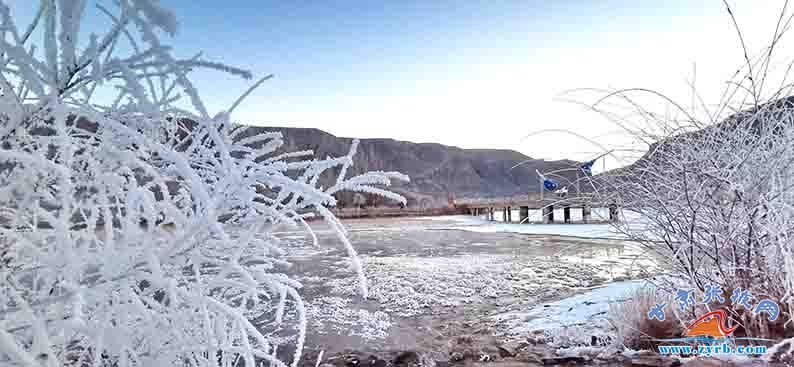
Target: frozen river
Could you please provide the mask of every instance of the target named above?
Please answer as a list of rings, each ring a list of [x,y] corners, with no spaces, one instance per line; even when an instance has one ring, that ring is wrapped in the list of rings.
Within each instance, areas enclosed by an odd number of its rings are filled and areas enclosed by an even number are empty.
[[[511,339],[562,327],[572,327],[604,318],[608,303],[621,300],[625,293],[642,284],[632,280],[646,277],[654,262],[639,248],[611,234],[608,225],[560,225],[496,224],[471,217],[455,216],[427,218],[363,219],[346,221],[350,239],[358,252],[368,280],[369,296],[366,300],[358,295],[356,278],[342,244],[320,223],[314,224],[321,246],[313,247],[303,232],[276,232],[288,249],[288,259],[293,265],[291,270],[303,284],[311,332],[306,342],[305,364],[311,366],[320,350],[330,359],[350,351],[380,358],[409,351],[440,362],[460,357],[472,360],[501,358],[498,346]],[[590,294],[598,290],[592,301],[567,297]],[[581,336],[587,343],[591,338],[587,331]]]

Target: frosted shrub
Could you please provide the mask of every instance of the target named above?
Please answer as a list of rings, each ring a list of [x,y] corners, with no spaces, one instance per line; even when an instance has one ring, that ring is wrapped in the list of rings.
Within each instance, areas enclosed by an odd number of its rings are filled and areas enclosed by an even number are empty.
[[[374,194],[404,202],[404,198],[383,189],[393,179],[408,180],[399,173],[373,172],[347,178],[357,142],[345,157],[311,159],[311,152],[279,152],[283,137],[232,123],[230,115],[250,90],[227,110],[211,116],[187,74],[197,68],[208,68],[250,79],[250,72],[195,57],[177,60],[159,34],[176,32],[176,16],[153,0],[119,0],[113,10],[97,6],[111,26],[104,34],[82,35],[80,30],[86,3],[80,0],[43,0],[31,25],[17,26],[7,6],[0,1],[0,197],[0,366],[240,366],[298,364],[306,330],[306,315],[299,291],[301,284],[282,273],[285,266],[278,241],[269,231],[275,225],[301,225],[311,232],[305,221],[310,215],[322,218],[334,229],[351,256],[359,274],[361,293],[366,297],[366,282],[345,230],[328,208],[336,204],[333,195],[341,190]],[[321,173],[340,168],[338,182],[329,188],[317,187]]]
[[[668,259],[668,269],[683,276],[688,284],[701,289],[708,283],[722,284],[724,290],[741,287],[781,299],[785,292],[785,253],[793,224],[790,207],[792,200],[790,184],[794,178],[794,144],[794,104],[787,100],[780,100],[737,115],[719,124],[691,133],[682,134],[667,138],[652,147],[650,152],[638,163],[611,176],[615,192],[623,202],[624,208],[640,214],[643,224],[634,231],[629,222],[623,229]]]
[[[720,285],[728,299],[733,288],[749,289],[756,298],[753,303],[768,298],[780,303],[784,315],[774,323],[752,315],[742,307],[730,307],[731,316],[741,324],[747,336],[775,338],[794,335],[790,325],[785,330],[784,325],[794,309],[794,269],[792,257],[794,226],[794,99],[790,89],[768,90],[774,83],[766,77],[774,43],[758,60],[747,59],[737,78],[723,94],[724,98],[717,107],[685,108],[657,92],[638,89],[612,92],[595,104],[596,109],[610,110],[610,117],[630,116],[617,122],[639,140],[648,143],[651,147],[635,164],[609,173],[598,179],[601,193],[621,203],[624,209],[636,214],[638,221],[619,224],[621,230],[659,256],[671,276],[660,286],[669,291],[679,286],[694,288],[699,300],[706,284]],[[666,108],[666,114],[656,113],[646,108],[649,96]],[[787,27],[786,22],[773,37],[775,43]],[[688,319],[695,310],[691,308],[686,315]],[[698,306],[701,313],[705,306]]]

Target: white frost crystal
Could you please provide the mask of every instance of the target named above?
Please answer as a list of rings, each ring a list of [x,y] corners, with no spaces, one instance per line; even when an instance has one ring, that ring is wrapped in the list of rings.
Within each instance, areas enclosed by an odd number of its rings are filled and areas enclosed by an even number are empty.
[[[209,68],[251,79],[250,72],[197,58],[176,59],[158,35],[176,33],[176,16],[154,0],[117,0],[115,10],[97,6],[111,24],[105,34],[79,36],[87,2],[82,0],[43,0],[31,25],[19,29],[5,4],[0,0],[0,294],[0,366],[238,366],[298,364],[307,326],[299,282],[282,273],[280,244],[269,229],[283,223],[305,225],[306,216],[319,216],[329,223],[346,246],[359,275],[359,290],[366,292],[363,274],[344,229],[328,208],[335,205],[334,193],[341,190],[378,194],[401,201],[401,197],[374,185],[389,185],[392,179],[407,180],[406,176],[391,172],[372,172],[346,178],[356,143],[348,156],[318,160],[307,157],[312,152],[278,153],[283,138],[277,133],[262,133],[231,122],[230,115],[239,100],[228,110],[211,116],[187,75],[195,68]],[[319,174],[340,167],[339,181],[328,190],[317,187]],[[286,357],[275,352],[289,342],[296,352]],[[188,97],[189,103],[182,102],[179,92]]]

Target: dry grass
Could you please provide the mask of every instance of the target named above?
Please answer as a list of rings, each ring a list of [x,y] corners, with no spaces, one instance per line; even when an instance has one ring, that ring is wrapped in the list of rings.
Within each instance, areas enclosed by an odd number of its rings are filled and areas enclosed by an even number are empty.
[[[649,287],[637,289],[624,303],[611,303],[608,314],[608,320],[615,328],[617,332],[617,343],[629,349],[639,350],[655,348],[657,344],[656,340],[660,339],[680,337],[683,330],[680,323],[670,314],[664,321],[648,320],[647,313],[654,305],[656,300],[655,288]]]
[[[684,324],[671,312],[672,308],[677,306],[668,304],[665,309],[667,318],[663,321],[647,319],[647,312],[660,300],[656,297],[654,288],[649,287],[636,290],[626,302],[609,304],[608,321],[615,327],[617,336],[617,343],[634,350],[653,349],[660,344],[659,339],[680,338],[684,329]],[[733,335],[739,337],[764,337],[777,340],[792,337],[792,327],[786,327],[787,317],[782,316],[773,322],[767,320],[764,313],[760,318],[753,315],[742,308],[731,306],[729,301],[730,293],[726,291],[722,294],[726,301],[722,303],[714,303],[715,308],[723,308],[727,310],[732,320],[728,323],[741,325]],[[685,318],[687,324],[696,317],[701,315],[709,310],[700,307],[692,311],[688,311],[686,316],[679,316]]]

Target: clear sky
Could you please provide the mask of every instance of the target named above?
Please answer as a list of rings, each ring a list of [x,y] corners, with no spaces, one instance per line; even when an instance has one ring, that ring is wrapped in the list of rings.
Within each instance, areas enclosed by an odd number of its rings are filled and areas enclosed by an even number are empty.
[[[208,58],[251,69],[256,75],[275,74],[237,111],[236,119],[247,124],[278,126],[315,127],[339,136],[392,138],[417,142],[434,142],[468,148],[512,148],[536,158],[562,158],[585,159],[602,149],[578,138],[557,132],[523,137],[542,129],[567,129],[612,147],[624,141],[618,127],[596,114],[557,97],[574,88],[618,88],[641,87],[658,90],[689,104],[691,93],[687,81],[697,74],[697,88],[709,104],[717,101],[724,84],[744,61],[731,20],[720,0],[621,1],[613,0],[483,1],[467,0],[449,1],[348,1],[160,0],[161,4],[177,12],[181,31],[172,42],[186,57],[201,50]],[[733,0],[732,5],[751,52],[758,52],[769,43],[783,1]],[[225,108],[251,83],[216,73],[202,72],[195,76],[209,104],[215,110]],[[12,0],[12,8],[24,14],[33,13],[33,1]]]

